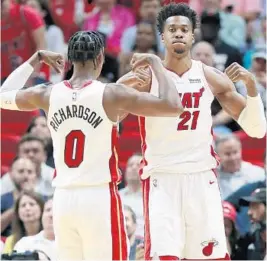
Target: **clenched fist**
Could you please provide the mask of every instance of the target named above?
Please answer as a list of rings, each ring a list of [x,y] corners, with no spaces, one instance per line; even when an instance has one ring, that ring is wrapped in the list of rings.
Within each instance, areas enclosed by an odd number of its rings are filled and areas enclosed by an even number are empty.
[[[233,62],[230,66],[226,68],[225,73],[229,78],[231,81],[235,83],[235,82],[242,81],[246,84],[252,81],[254,81],[254,77],[253,74],[237,63],[235,62],[234,64]]]

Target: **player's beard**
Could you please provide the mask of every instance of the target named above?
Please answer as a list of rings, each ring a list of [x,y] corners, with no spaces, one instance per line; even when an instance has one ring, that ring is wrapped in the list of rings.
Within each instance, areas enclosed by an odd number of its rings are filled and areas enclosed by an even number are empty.
[[[186,50],[184,49],[176,49],[174,50],[176,54],[182,54],[186,52]]]

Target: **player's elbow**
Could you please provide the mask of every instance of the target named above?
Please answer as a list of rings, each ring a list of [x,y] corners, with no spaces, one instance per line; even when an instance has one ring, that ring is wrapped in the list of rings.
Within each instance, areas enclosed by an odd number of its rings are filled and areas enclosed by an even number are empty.
[[[181,115],[183,113],[184,109],[181,104],[177,103],[173,103],[175,104],[170,104],[166,105],[168,106],[168,109],[171,115],[170,116],[176,117]]]

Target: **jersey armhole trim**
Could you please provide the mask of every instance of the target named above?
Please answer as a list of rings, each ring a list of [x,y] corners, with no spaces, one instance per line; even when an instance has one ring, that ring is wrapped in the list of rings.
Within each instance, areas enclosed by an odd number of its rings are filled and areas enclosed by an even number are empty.
[[[204,69],[204,65],[201,61],[200,64],[203,74],[203,78],[202,76],[205,87],[206,86],[210,93],[212,97],[216,97],[215,96],[211,90],[211,87],[206,78]]]
[[[119,121],[118,120],[119,116],[117,114],[117,120],[115,121],[110,120],[108,116],[104,107],[104,101],[103,103],[104,99],[104,95],[105,89],[107,85],[107,84],[100,83],[103,84],[102,100],[102,105],[103,111],[107,119],[113,126],[114,127],[115,127],[121,122]]]

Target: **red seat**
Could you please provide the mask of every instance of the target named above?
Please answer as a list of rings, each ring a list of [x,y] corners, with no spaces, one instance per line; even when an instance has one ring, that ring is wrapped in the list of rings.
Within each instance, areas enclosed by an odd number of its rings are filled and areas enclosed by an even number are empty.
[[[16,155],[17,149],[17,145],[20,139],[20,136],[4,134],[2,134],[1,137],[1,165],[5,165],[10,166],[13,160]]]
[[[1,176],[2,176],[9,171],[9,166],[3,165],[1,165]]]
[[[1,115],[2,133],[14,134],[19,135],[23,135],[27,129],[27,128],[32,120],[33,117],[39,115],[39,111],[34,111],[28,112],[18,111],[6,110],[2,109],[1,111]]]
[[[39,115],[39,111],[35,111],[27,112],[7,110],[2,109],[1,112],[1,165],[10,166],[13,160],[16,155],[17,149],[17,144],[21,136],[24,135],[33,117]]]
[[[8,152],[8,153],[12,152],[16,152],[17,148],[17,145],[20,139],[20,136],[12,135],[2,134],[1,137],[1,148],[2,154],[4,151],[4,153]]]
[[[16,156],[16,153],[15,152],[9,153],[1,152],[1,165],[3,165],[10,166]]]
[[[255,165],[264,166],[265,159],[264,156],[266,149],[266,135],[265,137],[261,139],[253,138],[249,137],[244,131],[237,131],[239,132],[235,132],[235,134],[240,140],[242,144],[242,156],[244,161],[246,161],[250,162]]]

